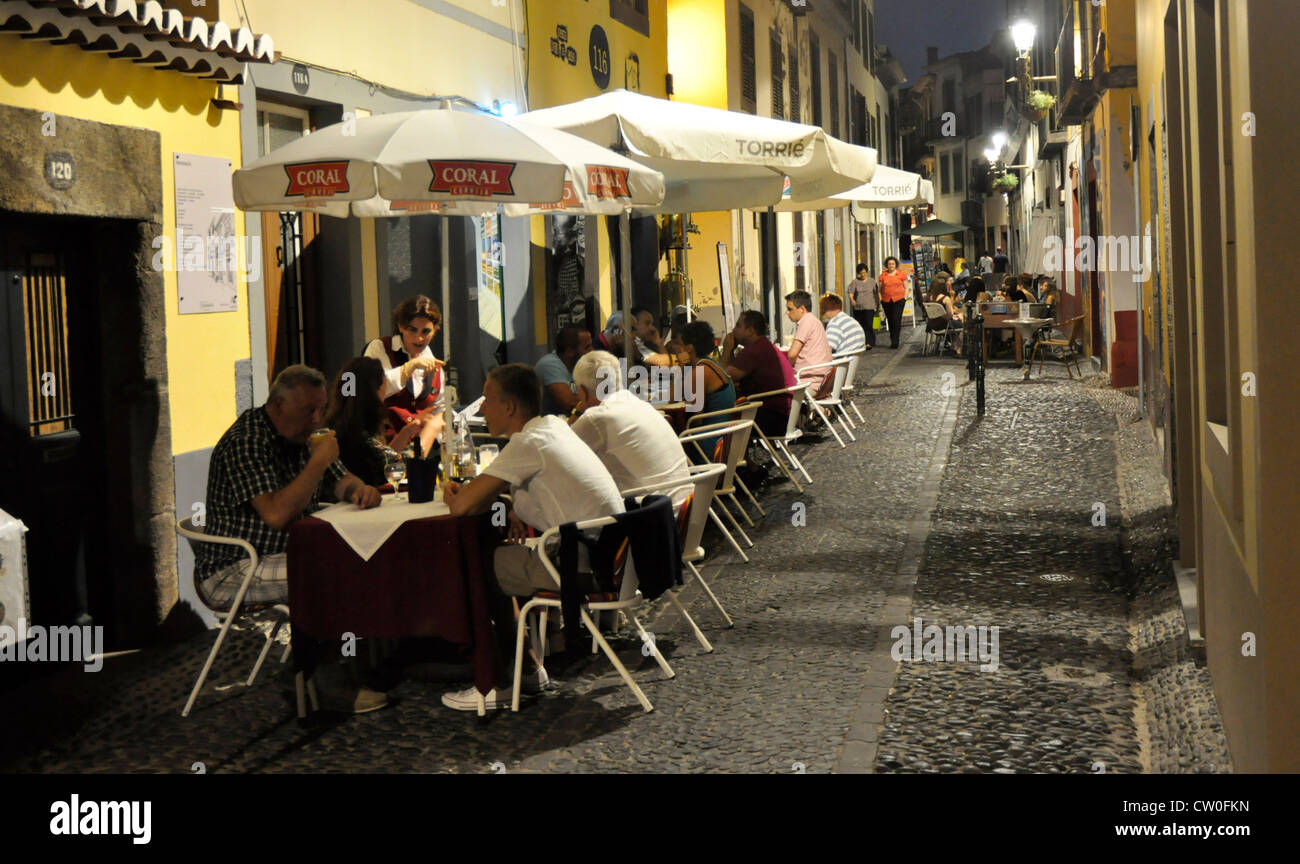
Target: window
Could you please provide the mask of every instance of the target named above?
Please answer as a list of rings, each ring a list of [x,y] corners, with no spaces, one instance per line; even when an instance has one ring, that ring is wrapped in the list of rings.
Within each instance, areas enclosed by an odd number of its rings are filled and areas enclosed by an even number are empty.
[[[622,23],[645,36],[650,36],[648,5],[648,0],[610,0],[610,17]]]
[[[945,154],[940,157],[940,169],[939,169],[941,185],[941,194],[946,195],[950,193],[950,185],[951,181],[950,174],[950,160],[948,155]]]
[[[832,50],[828,55],[829,106],[831,125],[830,134],[838,138],[841,134],[840,127],[840,101],[838,59]]]
[[[812,109],[812,124],[819,127],[823,125],[822,96],[820,61],[820,48],[819,39],[814,35],[810,35],[810,74]]]
[[[874,12],[868,11],[868,30],[866,50],[868,57],[868,68],[871,74],[875,75],[875,50],[874,27]]]
[[[66,289],[63,264],[58,255],[31,253],[27,257],[25,274],[14,277],[20,285],[26,348],[27,421],[30,434],[34,437],[61,432],[73,428],[72,384],[69,366]]]
[[[771,117],[776,118],[785,118],[785,81],[784,58],[780,32],[774,28],[770,33],[771,96]]]
[[[756,87],[756,56],[754,15],[749,8],[740,4],[740,51],[741,73],[741,94],[742,110],[751,113],[756,113],[757,104]]]
[[[983,93],[977,93],[973,99],[972,108],[968,112],[970,119],[970,127],[967,134],[974,136],[982,135],[983,129],[983,118],[984,114],[983,103]]]
[[[964,191],[964,165],[963,160],[954,153],[952,161],[953,176],[952,187],[954,193],[960,193]]]
[[[868,21],[869,15],[865,0],[859,0],[860,9],[858,17],[859,25],[859,31],[857,40],[860,46],[859,50],[863,60],[864,67],[869,67],[869,56],[871,53],[871,47],[868,35]]]
[[[851,28],[853,32],[853,42],[855,50],[861,53],[861,37],[860,35],[861,21],[860,15],[861,7],[859,2],[851,2]]]
[[[802,122],[801,111],[800,76],[798,52],[797,46],[792,39],[788,53],[789,87],[789,120],[797,123]]]
[[[946,113],[951,112],[956,113],[956,94],[955,87],[956,83],[954,79],[944,79],[942,87],[942,110]]]

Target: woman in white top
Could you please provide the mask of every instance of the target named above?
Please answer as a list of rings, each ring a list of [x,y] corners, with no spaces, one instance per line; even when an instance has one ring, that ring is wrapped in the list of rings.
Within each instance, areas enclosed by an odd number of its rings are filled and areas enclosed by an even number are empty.
[[[367,345],[363,355],[378,360],[383,368],[385,381],[384,402],[389,428],[385,434],[390,439],[409,423],[425,417],[419,435],[423,454],[427,455],[444,426],[442,416],[443,362],[435,357],[429,347],[441,324],[442,318],[438,305],[425,295],[406,299],[393,312],[394,335],[389,338],[375,339]]]

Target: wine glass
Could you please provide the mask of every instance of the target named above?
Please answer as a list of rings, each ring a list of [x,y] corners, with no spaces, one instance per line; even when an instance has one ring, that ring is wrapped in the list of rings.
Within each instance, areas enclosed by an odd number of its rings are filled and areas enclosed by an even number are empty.
[[[405,478],[406,472],[406,465],[404,461],[396,460],[386,464],[384,469],[385,477],[393,487],[395,495],[395,500],[399,501],[404,500],[398,492],[400,482]]]

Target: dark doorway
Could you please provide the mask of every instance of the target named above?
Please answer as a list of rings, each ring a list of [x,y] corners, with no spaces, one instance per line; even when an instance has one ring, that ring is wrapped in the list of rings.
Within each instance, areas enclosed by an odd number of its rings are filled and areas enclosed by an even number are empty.
[[[0,263],[4,287],[2,328],[9,347],[0,358],[0,403],[9,431],[25,436],[18,443],[22,461],[2,505],[26,523],[32,622],[47,625],[92,623],[105,626],[106,645],[149,628],[154,622],[136,621],[141,609],[157,609],[157,584],[148,514],[151,484],[161,481],[151,459],[163,414],[159,381],[149,379],[144,371],[142,281],[138,268],[142,233],[136,222],[58,217],[0,215]]]

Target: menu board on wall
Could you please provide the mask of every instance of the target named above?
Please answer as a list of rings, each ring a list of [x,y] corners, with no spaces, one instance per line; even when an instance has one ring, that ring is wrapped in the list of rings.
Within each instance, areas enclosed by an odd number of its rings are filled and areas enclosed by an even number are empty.
[[[735,303],[733,298],[727,247],[726,243],[718,242],[717,248],[719,272],[725,327],[728,332],[734,328],[736,321]]]
[[[170,243],[172,262],[177,277],[179,314],[188,314],[235,311],[237,307],[237,275],[241,266],[247,266],[248,250],[240,249],[235,230],[235,212],[231,180],[232,164],[230,160],[189,154],[174,153],[174,175],[176,218],[175,237],[163,241]],[[239,261],[242,252],[246,261]]]

